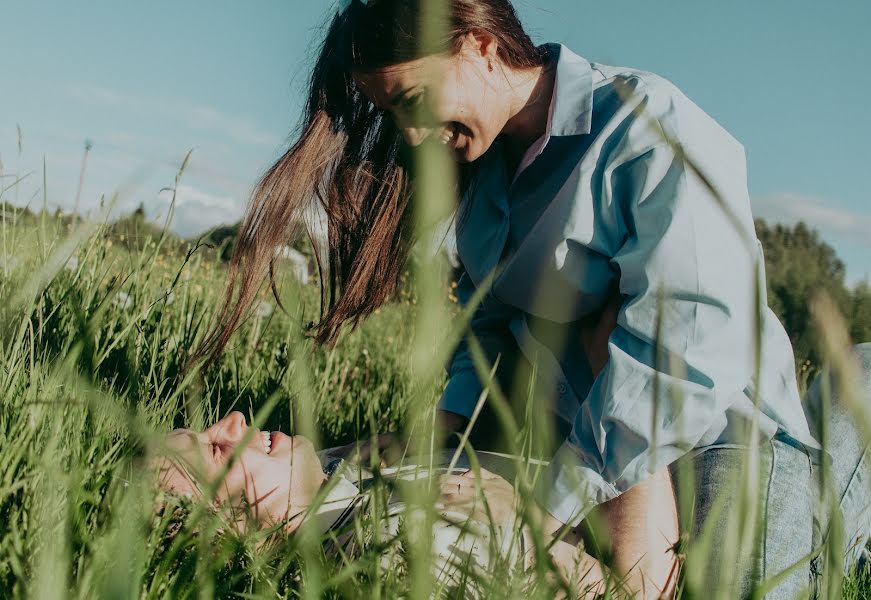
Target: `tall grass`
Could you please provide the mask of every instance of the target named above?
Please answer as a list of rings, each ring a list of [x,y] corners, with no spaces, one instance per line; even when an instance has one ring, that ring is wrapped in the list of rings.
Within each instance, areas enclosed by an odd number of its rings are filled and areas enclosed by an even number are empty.
[[[456,589],[449,589],[432,571],[431,525],[437,520],[435,486],[417,486],[401,491],[411,513],[401,537],[381,538],[378,533],[393,483],[378,477],[371,491],[373,501],[354,524],[349,553],[332,553],[327,540],[306,532],[261,546],[261,535],[225,533],[220,517],[204,509],[154,512],[158,501],[143,466],[143,454],[160,444],[160,433],[182,424],[202,428],[234,408],[266,428],[306,433],[326,448],[386,431],[405,431],[415,456],[430,456],[436,443],[431,434],[434,404],[443,387],[441,368],[470,314],[449,301],[449,282],[439,274],[426,283],[423,273],[446,273],[423,261],[415,283],[332,350],[312,352],[303,327],[317,316],[317,288],[287,280],[282,292],[289,313],[258,309],[224,356],[202,377],[183,372],[185,357],[213,316],[225,272],[214,252],[202,246],[185,247],[148,234],[134,244],[104,221],[87,223],[49,217],[43,212],[30,219],[4,209],[1,297],[0,409],[0,593],[6,597],[218,597],[427,596],[433,589],[456,595],[474,588],[489,596],[552,597],[558,586],[528,499],[535,475],[519,461],[515,485],[522,499],[518,513],[539,545],[536,569],[525,576],[505,560],[480,580],[474,573]],[[479,402],[493,404],[518,457],[527,456],[539,432],[535,418],[518,422],[479,345],[470,343],[479,373],[488,384]],[[758,494],[751,477],[735,483],[747,489],[736,506],[722,506],[735,520],[734,534],[724,560],[737,564],[759,538]],[[711,597],[704,583],[711,541],[706,535],[682,550],[681,597]],[[850,363],[837,353],[846,343],[831,307],[821,303],[815,311],[837,371]],[[834,574],[826,585],[830,595],[863,598],[868,588],[862,576],[843,582]],[[858,423],[867,424],[866,407],[854,397]],[[612,581],[609,595],[622,598],[619,581]],[[838,566],[837,554],[828,552],[832,568]],[[536,413],[531,395],[526,415]],[[261,307],[273,306],[265,295]]]
[[[533,387],[503,391],[494,379],[494,367],[473,337],[469,344],[478,374],[486,384],[477,406],[492,405],[517,459],[513,482],[519,498],[515,531],[526,526],[534,543],[535,565],[526,573],[511,557],[497,557],[484,574],[460,564],[461,579],[448,580],[433,570],[432,526],[439,518],[435,480],[405,487],[379,474],[377,451],[373,456],[374,482],[367,493],[370,500],[349,527],[341,544],[304,526],[295,536],[272,536],[267,532],[236,532],[202,502],[159,496],[145,466],[145,457],[161,446],[161,434],[176,426],[205,427],[232,409],[244,412],[259,427],[306,434],[324,448],[397,430],[409,441],[408,453],[424,466],[440,460],[433,428],[436,402],[444,385],[442,369],[487,286],[462,310],[453,303],[445,267],[437,257],[417,256],[400,295],[330,350],[312,350],[304,326],[317,318],[317,288],[286,280],[281,292],[286,314],[266,295],[223,356],[203,374],[185,370],[187,353],[196,346],[219,306],[225,271],[215,252],[205,246],[177,244],[158,232],[111,228],[107,218],[86,221],[49,217],[44,207],[35,218],[25,217],[1,203],[16,196],[20,177],[3,175],[0,186],[0,433],[0,596],[17,598],[320,597],[457,597],[546,598],[573,593],[550,558],[531,490],[538,474],[526,460],[534,448],[553,447],[535,402]],[[737,502],[716,508],[728,515],[730,535],[720,553],[722,562],[741,567],[759,542],[764,517],[760,505],[758,447],[752,446],[741,476],[734,483]],[[450,212],[453,169],[443,148],[424,144],[416,155],[418,223],[421,232]],[[732,597],[732,589],[710,590],[705,583],[714,541],[709,528],[696,540],[679,544],[679,598]],[[841,581],[837,531],[816,551],[827,558],[826,595],[856,598],[868,596],[867,574]],[[850,361],[840,352],[847,344],[835,312],[822,300],[815,311],[820,330],[828,333],[826,354],[838,380],[848,389]],[[382,528],[391,494],[398,494],[407,505],[400,535],[385,535]],[[848,391],[846,398],[864,432],[871,433],[866,407]],[[604,597],[627,597],[620,579],[609,578]],[[442,3],[431,3],[434,14],[423,21],[439,23]],[[777,575],[752,592],[759,597],[777,581]],[[432,44],[438,31],[421,31],[423,45]],[[519,412],[509,398],[526,398]],[[183,176],[185,158],[172,190]],[[830,485],[823,469],[821,486]]]

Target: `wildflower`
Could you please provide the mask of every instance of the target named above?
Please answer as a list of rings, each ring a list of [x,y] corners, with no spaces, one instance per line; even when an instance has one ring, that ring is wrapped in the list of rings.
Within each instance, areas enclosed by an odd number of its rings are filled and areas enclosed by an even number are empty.
[[[79,263],[78,257],[72,254],[67,261],[64,266],[65,269],[71,272],[74,272],[78,269]]]
[[[113,301],[114,304],[124,310],[127,310],[131,308],[133,304],[133,300],[128,294],[120,290],[116,295]]]
[[[273,308],[272,304],[264,300],[258,300],[254,305],[254,313],[257,317],[261,318],[265,318],[270,316],[273,312]]]
[[[7,270],[11,270],[15,268],[19,265],[19,260],[17,257],[10,255],[0,255],[0,269]]]

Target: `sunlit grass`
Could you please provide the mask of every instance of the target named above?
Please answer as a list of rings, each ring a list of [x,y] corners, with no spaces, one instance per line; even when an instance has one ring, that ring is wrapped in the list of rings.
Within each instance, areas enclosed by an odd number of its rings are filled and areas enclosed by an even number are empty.
[[[520,499],[513,534],[526,527],[534,544],[535,563],[525,572],[511,556],[498,556],[483,574],[460,562],[456,579],[433,571],[432,526],[439,518],[434,481],[406,487],[379,475],[373,455],[374,484],[367,491],[369,501],[346,531],[320,536],[304,526],[293,537],[237,532],[205,504],[157,494],[144,464],[148,454],[161,446],[161,434],[176,426],[205,427],[231,410],[239,410],[260,427],[307,435],[327,448],[393,430],[409,440],[408,452],[424,467],[442,459],[433,433],[434,407],[444,385],[443,367],[488,284],[482,285],[469,307],[459,309],[441,259],[417,254],[398,297],[342,339],[334,350],[313,350],[305,325],[318,319],[318,290],[284,277],[281,294],[286,314],[266,292],[223,356],[203,374],[185,370],[189,353],[199,343],[220,304],[226,270],[214,249],[170,239],[157,228],[50,216],[45,209],[28,218],[2,204],[17,192],[17,177],[0,178],[0,433],[0,593],[3,597],[92,598],[237,597],[446,597],[551,598],[562,591],[571,594],[569,583],[559,580],[531,497],[538,471],[526,463],[534,448],[551,447],[532,389],[502,390],[493,379],[494,368],[475,339],[469,341],[477,372],[487,386],[477,402],[493,406],[516,459],[513,483]],[[756,447],[750,447],[735,505],[720,504],[732,527],[720,556],[725,564],[740,565],[758,542],[762,525]],[[421,232],[449,212],[454,172],[442,149],[425,144],[416,155],[418,224]],[[730,589],[712,590],[705,586],[713,542],[708,530],[692,543],[681,543],[678,598],[730,597]],[[836,311],[823,300],[816,304],[815,318],[826,343],[825,354],[838,379],[849,389],[849,363],[840,351],[848,344]],[[821,549],[828,568],[823,587],[828,597],[865,598],[870,588],[867,572],[841,581],[836,517],[835,533]],[[383,531],[390,495],[398,495],[408,507],[399,536]],[[869,425],[863,404],[849,393],[845,395],[859,425]],[[626,598],[620,580],[608,579],[606,597]],[[508,398],[526,397],[520,419]],[[421,44],[434,44],[438,32],[424,31]],[[753,592],[759,597],[777,576]]]
[[[143,469],[143,454],[173,425],[205,426],[234,408],[267,427],[309,434],[327,448],[384,431],[405,431],[415,444],[410,451],[422,457],[432,450],[432,410],[443,386],[442,365],[470,313],[457,308],[444,270],[421,261],[420,271],[434,273],[424,306],[418,303],[419,285],[404,287],[398,298],[344,338],[335,350],[312,352],[304,326],[317,317],[317,288],[285,279],[282,292],[288,315],[265,293],[260,301],[272,310],[257,310],[221,359],[202,377],[184,373],[186,352],[195,346],[217,307],[225,270],[213,251],[144,235],[134,243],[106,223],[81,223],[40,214],[20,219],[13,210],[4,226],[6,244],[0,278],[2,324],[0,445],[0,588],[7,597],[164,597],[182,595],[317,596],[416,596],[444,584],[433,577],[430,541],[425,532],[435,519],[433,486],[404,491],[406,502],[422,509],[416,547],[408,543],[412,536],[380,538],[378,533],[391,483],[379,479],[370,493],[381,500],[360,513],[344,551],[332,551],[328,540],[304,533],[259,547],[257,535],[224,533],[218,516],[204,509],[154,512],[155,494]],[[505,597],[550,597],[555,591],[545,553],[539,566],[523,577],[505,560],[481,580],[471,572],[460,588]],[[503,392],[491,381],[480,401],[493,403],[518,457],[528,455],[533,425],[516,421]],[[687,547],[681,597],[698,597],[704,588],[708,539]],[[758,521],[747,516],[757,495],[748,492],[737,506],[726,506],[738,523],[729,561],[753,542]],[[817,319],[833,338],[828,351],[835,366],[844,362],[835,350],[845,343],[830,305],[818,304]],[[863,575],[843,583],[835,576],[826,586],[851,598],[864,597],[867,586]],[[519,514],[541,546],[546,546],[528,502],[520,502]],[[514,483],[522,498],[529,499],[533,473],[521,468]],[[491,368],[475,341],[470,342],[482,380],[492,380]],[[442,343],[421,342],[421,326]],[[857,399],[857,423],[866,420]]]

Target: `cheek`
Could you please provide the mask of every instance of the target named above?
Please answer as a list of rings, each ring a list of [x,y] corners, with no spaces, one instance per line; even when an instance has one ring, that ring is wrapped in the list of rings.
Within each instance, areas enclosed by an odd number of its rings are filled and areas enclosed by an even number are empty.
[[[320,488],[323,481],[323,471],[319,462],[315,456],[314,460],[307,460],[294,463],[290,494],[292,499],[295,504],[308,504],[316,494]]]
[[[240,460],[230,471],[225,481],[224,492],[230,501],[239,501],[245,498],[250,504],[269,507],[286,505],[288,494],[288,472],[286,467],[282,468],[267,457],[258,455]]]
[[[462,95],[457,93],[457,89],[449,85],[445,85],[430,91],[431,96],[429,100],[427,109],[429,113],[428,118],[431,122],[427,125],[436,126],[454,121],[463,122],[467,113],[466,102]]]
[[[457,116],[450,119],[460,122],[473,132],[472,149],[475,156],[482,154],[499,134],[507,121],[506,112],[503,102],[490,83],[478,73],[460,73],[451,81],[452,95],[455,103]]]

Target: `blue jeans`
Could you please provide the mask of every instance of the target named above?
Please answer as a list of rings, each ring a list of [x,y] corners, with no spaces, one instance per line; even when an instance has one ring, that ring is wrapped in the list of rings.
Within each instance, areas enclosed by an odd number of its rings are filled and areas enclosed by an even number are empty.
[[[821,466],[813,463],[807,454],[786,441],[776,438],[762,444],[758,459],[757,513],[759,526],[756,541],[744,547],[743,557],[737,550],[743,515],[735,515],[747,477],[745,472],[748,450],[738,447],[715,447],[678,461],[671,467],[682,527],[692,542],[710,536],[710,542],[698,546],[711,551],[707,557],[696,557],[705,574],[697,592],[714,591],[730,598],[748,597],[754,588],[794,565],[798,565],[764,596],[769,599],[793,599],[816,595],[825,561],[819,557],[808,559],[830,536],[830,515],[839,513],[843,521],[843,537],[832,550],[842,554],[846,574],[855,568],[871,532],[871,460],[868,456],[868,442],[857,429],[853,415],[841,402],[839,392],[829,377],[831,405],[827,417],[822,416],[822,387],[826,382],[822,374],[810,386],[803,405],[812,432],[819,441],[824,421],[828,430],[826,447],[832,458],[829,496],[822,493],[820,484]],[[860,384],[867,407],[871,408],[871,342],[853,347],[864,370]],[[693,576],[692,556],[688,556],[688,578]],[[694,486],[683,486],[689,477]]]

